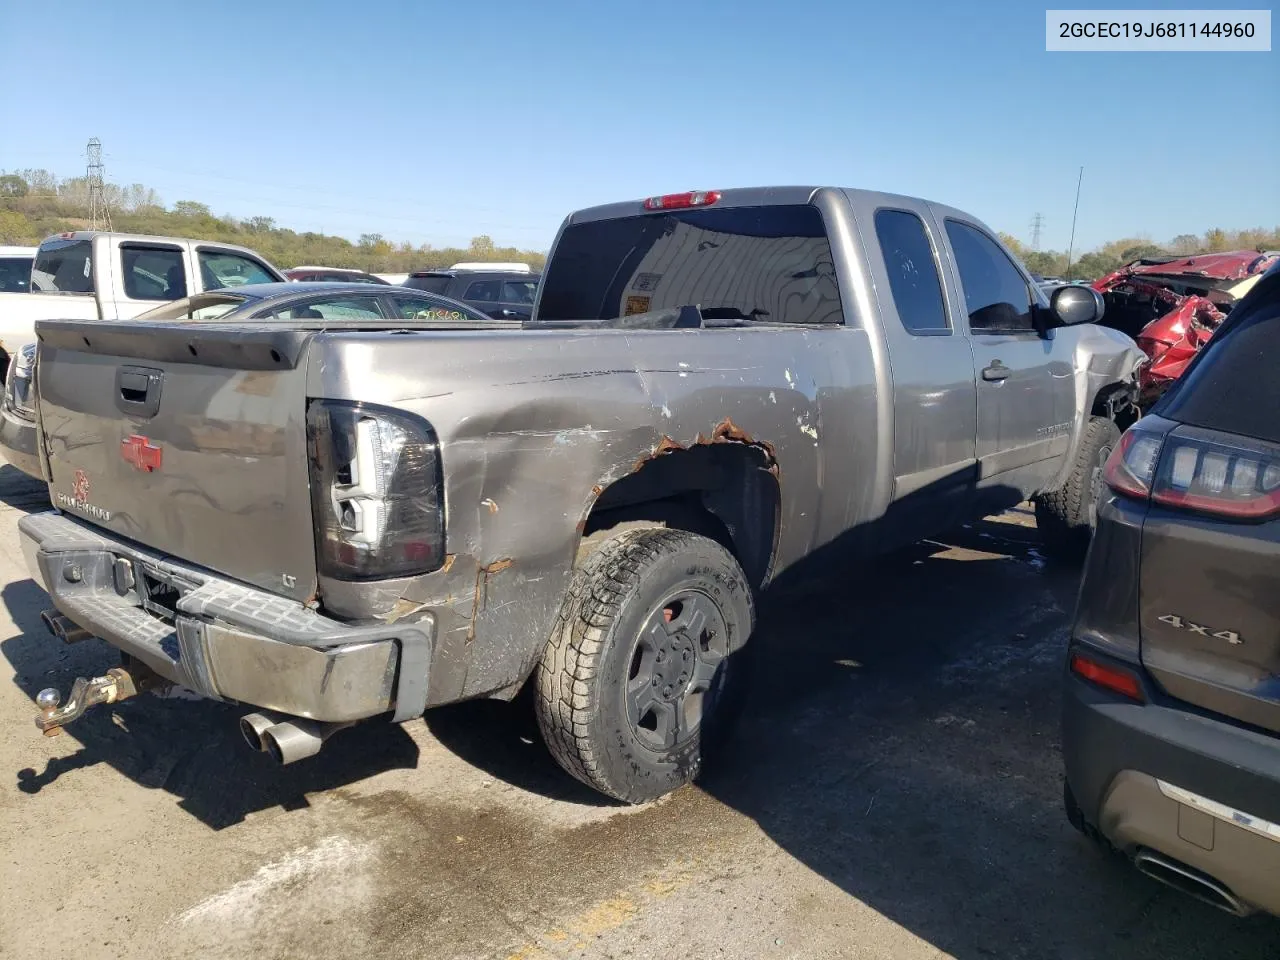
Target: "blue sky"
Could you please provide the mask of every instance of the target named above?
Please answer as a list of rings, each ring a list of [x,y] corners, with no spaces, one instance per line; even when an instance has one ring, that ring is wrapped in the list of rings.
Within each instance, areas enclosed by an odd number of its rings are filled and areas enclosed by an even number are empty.
[[[1085,166],[1076,248],[1141,233],[1158,241],[1212,227],[1275,226],[1280,219],[1280,65],[1275,54],[1046,53],[1043,5],[810,2],[508,2],[242,2],[197,3],[59,0],[43,25],[0,32],[0,66],[11,94],[0,140],[0,168],[46,167],[63,176],[82,172],[87,138],[102,138],[109,180],[152,185],[166,202],[199,199],[218,213],[273,216],[280,226],[446,245],[486,232],[499,242],[545,249],[566,212],[586,205],[685,189],[810,182],[866,187],[926,196],[969,210],[995,227],[1027,239],[1033,214],[1044,214],[1043,248],[1066,248],[1078,167]]]

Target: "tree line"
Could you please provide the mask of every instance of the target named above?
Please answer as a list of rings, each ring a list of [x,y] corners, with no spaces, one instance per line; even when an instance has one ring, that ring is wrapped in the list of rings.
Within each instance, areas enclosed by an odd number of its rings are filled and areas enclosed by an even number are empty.
[[[183,199],[167,207],[154,190],[141,184],[121,185],[108,183],[103,186],[113,230],[130,233],[181,237],[238,244],[256,250],[282,270],[303,264],[353,268],[380,273],[399,273],[446,267],[458,261],[524,262],[539,270],[545,265],[545,252],[498,246],[489,235],[474,236],[467,248],[392,243],[379,234],[364,234],[355,242],[339,236],[313,232],[298,232],[275,224],[274,218],[259,216],[244,218],[214,214],[207,204]],[[89,184],[85,177],[59,178],[45,170],[0,171],[0,244],[35,245],[52,234],[89,228]]]
[[[178,236],[234,243],[254,248],[282,269],[303,264],[356,268],[372,272],[397,273],[445,267],[462,260],[527,262],[537,270],[545,266],[545,252],[497,246],[490,236],[474,237],[467,248],[390,243],[379,234],[363,234],[356,243],[339,236],[280,228],[271,217],[258,216],[245,218],[214,214],[206,204],[182,199],[167,207],[153,189],[141,184],[120,185],[107,183],[104,190],[114,229],[122,232]],[[1037,251],[1011,234],[1001,233],[1001,239],[1022,259],[1031,272],[1042,275],[1092,280],[1140,257],[1205,253],[1242,249],[1280,249],[1280,227],[1239,230],[1208,229],[1202,235],[1182,234],[1161,245],[1144,236],[1115,240],[1068,259],[1066,251]],[[89,186],[85,177],[59,178],[45,169],[0,172],[0,243],[32,245],[55,233],[88,228]]]
[[[1133,237],[1112,241],[1090,251],[1076,254],[1069,263],[1066,251],[1037,251],[1013,236],[1001,232],[1000,237],[1013,252],[1022,259],[1029,271],[1040,276],[1093,280],[1137,259],[1158,256],[1182,256],[1239,250],[1280,250],[1280,227],[1269,229],[1257,227],[1239,230],[1208,229],[1202,235],[1182,234],[1163,244],[1154,243],[1150,238]]]

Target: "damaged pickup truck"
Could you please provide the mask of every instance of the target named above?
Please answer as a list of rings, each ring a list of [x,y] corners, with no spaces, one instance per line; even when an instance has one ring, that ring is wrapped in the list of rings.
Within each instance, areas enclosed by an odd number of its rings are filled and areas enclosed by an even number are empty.
[[[28,568],[53,600],[47,620],[64,640],[99,635],[126,655],[121,668],[78,684],[67,704],[46,690],[36,724],[49,732],[98,703],[162,682],[252,707],[241,723],[248,742],[286,762],[315,753],[332,730],[372,716],[404,722],[437,705],[478,697],[512,698],[529,683],[548,748],[568,772],[612,798],[645,802],[694,778],[741,706],[758,592],[776,579],[827,575],[836,563],[884,552],[1034,496],[1048,544],[1068,552],[1087,542],[1102,463],[1135,412],[1137,349],[1129,338],[1097,325],[1102,299],[1088,287],[1062,287],[1048,300],[985,224],[960,211],[921,200],[838,188],[787,187],[676,194],[580,211],[566,219],[551,253],[532,321],[513,331],[282,317],[256,323],[39,321],[38,408],[42,453],[55,510],[19,522]]]
[[[1180,257],[1149,258],[1135,261],[1095,282],[1092,287],[1105,296],[1107,325],[1133,336],[1148,358],[1140,374],[1140,405],[1144,410],[1151,406],[1182,373],[1236,304],[1279,258],[1280,253],[1245,250]]]

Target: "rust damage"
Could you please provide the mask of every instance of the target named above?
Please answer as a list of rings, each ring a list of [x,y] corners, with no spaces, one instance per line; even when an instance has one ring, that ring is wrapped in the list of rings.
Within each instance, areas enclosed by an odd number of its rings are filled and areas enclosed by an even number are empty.
[[[479,612],[484,609],[487,602],[487,591],[490,577],[511,567],[513,563],[512,558],[503,558],[477,567],[470,623],[465,639],[466,644],[470,644],[474,641],[476,634],[476,623]]]
[[[709,437],[700,432],[691,444],[685,445],[664,434],[654,449],[647,455],[641,457],[632,466],[630,473],[636,473],[647,463],[673,451],[720,443],[739,443],[757,448],[765,454],[767,461],[767,471],[777,478],[779,474],[779,464],[777,460],[775,447],[767,441],[757,440],[749,433],[738,426],[727,416],[715,425]],[[599,496],[599,487],[593,487],[593,493]]]

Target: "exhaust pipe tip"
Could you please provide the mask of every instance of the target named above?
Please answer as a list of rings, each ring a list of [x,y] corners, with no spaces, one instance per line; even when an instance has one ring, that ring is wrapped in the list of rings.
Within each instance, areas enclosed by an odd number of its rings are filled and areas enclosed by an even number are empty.
[[[267,747],[263,735],[269,728],[275,724],[274,720],[260,713],[252,713],[242,717],[239,722],[240,731],[247,744],[255,750],[260,751],[266,751]]]
[[[266,729],[262,735],[263,749],[282,766],[316,755],[320,750],[330,731],[324,729],[325,725],[314,725],[305,721],[294,721],[290,720],[275,724]]]
[[[59,613],[56,609],[43,611],[40,616],[43,623],[51,634],[67,644],[77,643],[89,638],[91,634],[85,629]]]
[[[1145,848],[1135,853],[1134,862],[1138,869],[1149,877],[1201,901],[1239,917],[1247,916],[1253,911],[1220,882],[1190,866]]]

